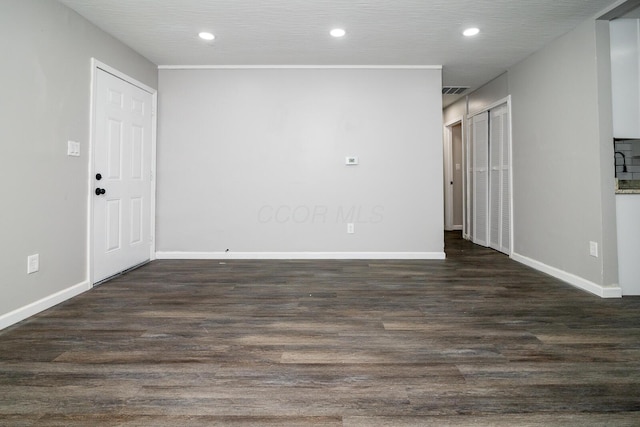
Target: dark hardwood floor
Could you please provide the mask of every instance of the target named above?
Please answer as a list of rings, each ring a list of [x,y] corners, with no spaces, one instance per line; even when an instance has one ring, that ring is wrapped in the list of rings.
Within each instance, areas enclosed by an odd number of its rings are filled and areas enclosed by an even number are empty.
[[[447,261],[155,261],[0,333],[0,425],[5,426],[227,426],[640,426],[640,298],[600,299],[519,264],[494,251],[474,246],[447,232]]]

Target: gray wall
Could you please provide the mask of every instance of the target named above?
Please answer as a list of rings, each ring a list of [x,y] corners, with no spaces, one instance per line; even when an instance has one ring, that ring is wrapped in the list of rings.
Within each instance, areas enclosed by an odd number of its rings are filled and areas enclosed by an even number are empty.
[[[613,170],[613,156],[611,122],[610,80],[605,65],[608,53],[605,43],[600,38],[604,33],[601,23],[590,20],[510,69],[508,73],[509,90],[512,96],[513,128],[514,240],[516,253],[572,274],[600,285],[609,285],[617,282],[615,240],[609,233],[615,229]],[[601,255],[598,259],[589,255],[589,241],[599,242]]]
[[[0,50],[3,56],[0,78],[2,85],[2,101],[0,105],[0,179],[2,206],[0,210],[0,272],[0,316],[87,280],[87,228],[90,79],[90,60],[92,56],[128,74],[151,87],[157,87],[157,70],[155,66],[72,11],[54,1],[26,0],[3,0],[0,4]],[[26,275],[27,255],[40,253],[40,272]],[[69,139],[81,142],[80,158],[66,157],[66,146]]]
[[[466,121],[467,111],[467,101],[466,97],[461,98],[443,110],[443,121],[445,125],[455,120],[463,119],[463,122]]]
[[[361,69],[221,69],[217,70],[160,70],[158,164],[157,247],[159,252],[278,252],[443,252],[442,137],[441,70]],[[360,166],[345,166],[345,156],[359,156]],[[346,222],[355,222],[355,235],[346,234]]]
[[[508,77],[507,73],[505,73],[468,95],[468,108],[469,114],[474,114],[483,109],[509,96]]]

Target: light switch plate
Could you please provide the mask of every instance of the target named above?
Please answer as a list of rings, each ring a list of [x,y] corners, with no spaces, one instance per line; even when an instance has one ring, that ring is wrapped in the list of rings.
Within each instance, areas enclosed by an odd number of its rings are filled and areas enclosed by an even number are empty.
[[[67,154],[68,156],[79,157],[80,155],[80,143],[75,141],[68,141],[68,147]]]
[[[598,257],[598,246],[597,242],[591,241],[590,242],[590,255],[594,257]]]

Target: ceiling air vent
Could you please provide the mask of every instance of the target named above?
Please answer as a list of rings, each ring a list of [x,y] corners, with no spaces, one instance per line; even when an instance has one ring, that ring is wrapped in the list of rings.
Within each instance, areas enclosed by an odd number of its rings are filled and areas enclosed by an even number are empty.
[[[445,95],[459,95],[465,92],[470,87],[456,86],[448,86],[442,88],[442,94]]]

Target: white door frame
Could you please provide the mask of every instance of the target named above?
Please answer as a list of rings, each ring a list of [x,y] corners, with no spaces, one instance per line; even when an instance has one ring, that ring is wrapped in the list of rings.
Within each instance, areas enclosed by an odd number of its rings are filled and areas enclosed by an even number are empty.
[[[465,232],[464,228],[466,212],[466,199],[464,196],[466,189],[466,183],[464,177],[464,173],[466,161],[465,157],[464,142],[466,134],[463,123],[464,119],[462,115],[460,117],[448,122],[444,124],[445,136],[444,156],[445,160],[444,168],[445,176],[445,187],[444,191],[445,199],[445,230],[450,231],[455,229],[453,225],[453,188],[450,184],[453,179],[454,170],[453,159],[453,151],[452,147],[453,141],[453,135],[452,128],[457,125],[461,125],[463,146],[462,149],[462,158],[463,178],[462,183],[463,201],[463,215],[462,219],[463,229],[463,235]]]
[[[95,135],[96,123],[97,77],[98,69],[113,75],[132,85],[144,90],[152,95],[152,123],[151,146],[151,187],[150,210],[150,231],[151,241],[149,259],[155,260],[155,222],[156,200],[156,140],[157,134],[156,130],[157,126],[157,90],[150,87],[108,65],[103,63],[92,57],[91,64],[90,122],[89,151],[88,202],[88,219],[87,223],[88,229],[88,238],[87,242],[88,250],[87,265],[88,279],[91,287],[94,285],[94,248],[93,193],[94,180],[93,176],[95,172],[94,149],[96,137]]]

